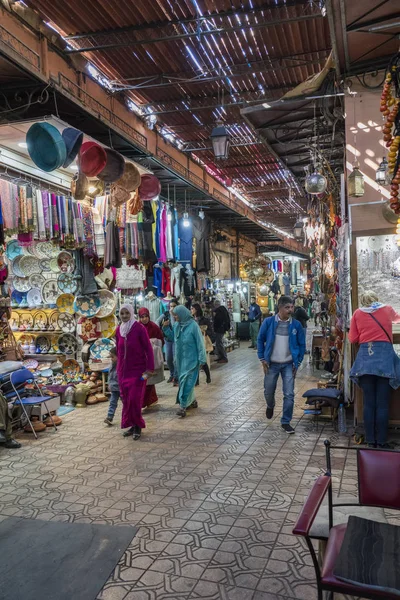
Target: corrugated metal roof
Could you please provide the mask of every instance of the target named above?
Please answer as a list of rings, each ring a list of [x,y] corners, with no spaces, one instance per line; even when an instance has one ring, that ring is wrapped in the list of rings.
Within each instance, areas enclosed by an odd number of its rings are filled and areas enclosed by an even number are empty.
[[[209,138],[215,119],[221,116],[235,139],[246,138],[246,144],[231,147],[229,160],[216,166],[245,194],[253,188],[263,186],[265,192],[247,196],[267,214],[277,211],[295,220],[302,202],[300,187],[296,190],[290,175],[241,117],[240,109],[255,102],[277,99],[290,89],[321,69],[330,51],[330,40],[327,19],[323,17],[319,1],[301,0],[245,0],[134,0],[25,0],[26,4],[38,11],[42,18],[55,26],[65,36],[80,36],[68,41],[73,49],[104,47],[84,54],[107,78],[121,87],[137,86],[125,92],[136,103],[157,115],[157,120],[186,145],[205,146],[193,153],[204,164],[213,168],[214,156],[209,147]],[[296,202],[288,207],[284,199],[289,182],[295,190]]]

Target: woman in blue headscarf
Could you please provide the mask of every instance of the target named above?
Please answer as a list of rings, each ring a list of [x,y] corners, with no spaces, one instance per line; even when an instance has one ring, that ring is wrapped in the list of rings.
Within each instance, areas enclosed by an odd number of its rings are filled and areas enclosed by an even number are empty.
[[[197,407],[197,402],[195,399],[194,390],[198,376],[200,366],[206,363],[206,353],[202,334],[198,325],[192,316],[189,310],[183,306],[179,305],[174,308],[172,313],[175,318],[172,334],[171,329],[163,328],[163,331],[166,338],[174,342],[175,348],[175,361],[178,374],[179,384],[179,388],[177,398],[177,402],[181,406],[176,414],[182,418],[186,416],[186,411],[189,406]]]

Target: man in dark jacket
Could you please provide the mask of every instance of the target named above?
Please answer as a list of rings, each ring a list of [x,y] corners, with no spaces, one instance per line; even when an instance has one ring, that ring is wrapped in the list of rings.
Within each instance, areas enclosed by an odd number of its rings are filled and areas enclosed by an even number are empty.
[[[300,322],[303,328],[305,336],[305,340],[307,341],[307,321],[308,321],[310,317],[308,315],[307,311],[301,306],[296,306],[296,307],[293,314],[294,319],[295,319]],[[307,348],[306,350],[306,354],[308,354]]]
[[[214,310],[215,308],[213,327],[214,325],[215,341],[215,350],[218,358],[216,362],[222,364],[228,363],[226,351],[223,342],[225,332],[229,331],[230,327],[230,318],[229,314],[227,310],[219,301],[214,301]]]

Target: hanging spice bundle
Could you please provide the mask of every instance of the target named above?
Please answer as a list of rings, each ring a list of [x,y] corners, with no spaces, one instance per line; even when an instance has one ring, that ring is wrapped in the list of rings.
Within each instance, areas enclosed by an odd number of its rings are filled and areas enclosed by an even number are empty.
[[[400,52],[392,58],[389,64],[381,98],[380,111],[385,119],[385,123],[383,127],[383,139],[389,151],[388,156],[388,172],[392,178],[391,183],[391,191],[390,206],[396,214],[400,214],[399,190],[400,184],[400,154],[399,150],[400,146]]]

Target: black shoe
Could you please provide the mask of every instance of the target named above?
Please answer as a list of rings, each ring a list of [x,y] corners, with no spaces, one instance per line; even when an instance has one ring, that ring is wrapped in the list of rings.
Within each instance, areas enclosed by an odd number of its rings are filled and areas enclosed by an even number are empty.
[[[139,439],[140,439],[141,435],[141,428],[137,426],[134,429],[133,435],[133,440],[135,441]]]
[[[287,434],[293,434],[295,433],[295,429],[289,424],[282,424],[281,427]]]
[[[6,439],[5,432],[2,430],[0,430],[0,444],[5,444],[7,440]]]
[[[274,408],[269,408],[268,406],[266,410],[266,415],[267,419],[272,419],[274,412]]]
[[[112,426],[113,424],[112,420],[113,422],[113,420],[114,419],[110,418],[107,417],[104,421],[104,423],[108,425],[108,426]]]
[[[212,383],[211,382],[211,377],[207,377],[206,382],[208,384]]]
[[[171,383],[175,380],[174,379],[173,377],[169,377],[169,380],[168,378],[167,383]]]
[[[177,412],[176,414],[182,418],[186,417],[186,410],[182,408],[180,408]]]
[[[251,349],[256,347],[254,345],[250,345],[248,348]]]
[[[190,406],[192,408],[198,408],[198,403],[196,399]]]
[[[9,439],[4,443],[5,448],[12,449],[16,449],[21,448],[21,444],[15,440],[13,439]]]
[[[127,437],[131,436],[134,432],[135,428],[133,427],[132,427],[126,431],[122,434],[124,436],[122,437]]]

